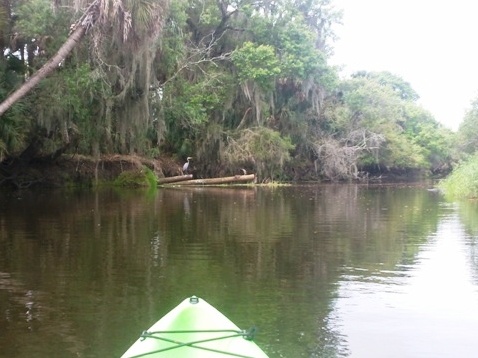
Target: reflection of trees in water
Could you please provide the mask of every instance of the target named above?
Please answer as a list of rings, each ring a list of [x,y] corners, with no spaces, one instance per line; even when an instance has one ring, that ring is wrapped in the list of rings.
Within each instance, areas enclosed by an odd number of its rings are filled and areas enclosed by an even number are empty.
[[[472,274],[473,279],[475,284],[478,284],[478,201],[465,201],[459,203],[459,209],[460,221],[462,222],[465,231],[467,235],[465,238],[465,243],[467,250],[468,260]]]
[[[19,279],[14,278],[12,274],[5,272],[0,272],[0,316],[0,325],[5,334],[0,334],[1,357],[40,356],[55,356],[65,351],[73,355],[79,352],[84,352],[88,345],[76,331],[73,321],[64,319],[67,312],[59,313],[63,309],[51,300],[48,293],[33,287]],[[42,344],[38,339],[47,342],[55,342],[49,349],[41,348]],[[25,336],[32,344],[25,344]],[[49,321],[48,326],[42,323],[47,320]],[[40,332],[40,338],[34,335]],[[57,282],[57,286],[61,286],[61,282]],[[15,329],[7,330],[15,325]]]
[[[436,198],[427,193],[384,187],[368,188],[355,185],[327,185],[283,188],[212,188],[162,189],[150,196],[143,191],[80,193],[50,193],[40,197],[33,195],[3,203],[0,212],[0,243],[10,251],[0,250],[0,272],[22,272],[21,280],[26,289],[37,288],[49,296],[48,303],[42,302],[43,307],[51,304],[65,322],[70,322],[69,337],[78,337],[77,342],[87,341],[93,345],[77,350],[116,346],[117,354],[131,338],[131,332],[139,332],[167,307],[177,305],[177,298],[191,294],[206,295],[213,304],[221,303],[234,321],[247,325],[253,322],[260,325],[265,345],[269,341],[270,351],[290,357],[305,348],[311,357],[346,355],[346,347],[331,319],[337,283],[345,265],[393,267],[413,259],[420,245],[435,228],[438,220]],[[102,325],[80,319],[70,312],[91,310]],[[56,321],[45,314],[41,324],[54,326]],[[119,330],[116,322],[128,322],[128,330]],[[94,334],[103,338],[103,342],[95,342]],[[277,345],[277,336],[288,340]],[[62,285],[57,285],[59,276],[63,278]]]
[[[116,327],[117,307],[113,303],[130,292],[145,286],[151,278],[137,262],[148,263],[150,252],[147,242],[153,227],[154,208],[144,206],[145,197],[136,193],[125,195],[113,191],[80,193],[51,191],[42,193],[24,192],[21,197],[2,197],[0,218],[0,272],[4,272],[0,286],[2,312],[8,312],[8,325],[1,325],[10,332],[10,341],[4,347],[33,353],[4,356],[63,356],[67,355],[96,356],[111,356],[113,351],[120,355],[124,343],[112,342],[117,337],[110,334]],[[122,309],[129,314],[135,311],[137,303],[133,300],[125,300]],[[131,339],[130,334],[123,337],[125,343]],[[135,316],[129,318],[130,322],[136,322]],[[3,348],[0,357],[8,351]],[[29,332],[27,343],[24,337]],[[130,259],[129,254],[137,258]],[[145,216],[145,211],[152,213]],[[130,268],[133,274],[128,274]]]
[[[475,284],[478,284],[478,241],[475,235],[471,237],[469,237],[469,241],[467,242],[467,246],[469,249],[467,253],[468,253],[469,257],[469,263],[472,275],[473,280]]]
[[[278,317],[272,324],[266,325],[267,331],[281,329],[281,336],[291,336],[290,352],[277,352],[285,355],[294,353],[293,349],[306,345],[311,355],[323,356],[346,355],[346,347],[334,327],[324,325],[333,309],[332,305],[335,292],[334,284],[338,279],[344,264],[353,263],[363,267],[393,268],[414,259],[419,247],[436,228],[438,218],[433,197],[423,190],[409,192],[408,188],[398,193],[396,188],[380,187],[373,189],[351,185],[332,185],[320,187],[282,188],[210,193],[206,190],[196,191],[193,197],[191,232],[195,232],[194,240],[202,240],[210,256],[220,261],[224,260],[235,269],[243,280],[277,283],[271,289],[275,308],[269,318]],[[171,250],[177,254],[197,249],[197,242],[186,244],[172,243]],[[295,299],[315,315],[284,313],[292,306]],[[165,227],[172,229],[169,220],[164,220]],[[259,302],[260,298],[255,297],[254,302]],[[206,210],[209,217],[203,217]]]
[[[334,241],[312,236],[317,227],[308,223],[316,211],[316,200],[322,200],[320,193],[286,192],[274,189],[257,190],[253,189],[208,189],[198,188],[188,190],[166,190],[159,193],[157,199],[168,205],[167,209],[163,207],[157,210],[158,223],[157,234],[163,247],[163,257],[168,263],[161,273],[172,288],[188,294],[191,287],[201,287],[208,296],[226,298],[228,294],[234,294],[234,305],[228,309],[233,319],[248,324],[255,322],[260,326],[264,337],[271,341],[270,351],[291,357],[306,346],[311,355],[337,352],[337,333],[333,328],[323,324],[332,310],[338,261],[335,254],[338,250]],[[284,345],[275,344],[278,330],[281,337],[288,337]],[[298,309],[314,313],[296,312],[292,308],[296,299]],[[181,282],[183,287],[177,288],[170,282]],[[186,197],[189,204],[186,216],[184,202]]]

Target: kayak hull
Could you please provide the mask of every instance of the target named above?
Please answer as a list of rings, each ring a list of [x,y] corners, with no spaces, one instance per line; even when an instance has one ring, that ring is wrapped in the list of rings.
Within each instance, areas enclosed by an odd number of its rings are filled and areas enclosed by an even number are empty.
[[[267,358],[266,354],[252,341],[253,331],[245,331],[240,329],[218,310],[204,300],[194,296],[184,300],[152,326],[123,354],[122,358],[146,357],[151,358],[192,358],[241,357]]]

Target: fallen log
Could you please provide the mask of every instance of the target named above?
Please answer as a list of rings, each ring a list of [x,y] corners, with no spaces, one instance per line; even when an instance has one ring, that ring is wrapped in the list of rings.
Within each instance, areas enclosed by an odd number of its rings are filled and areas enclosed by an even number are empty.
[[[204,179],[196,179],[179,182],[178,181],[177,185],[207,185],[222,184],[239,183],[250,182],[255,179],[255,174],[251,174],[247,175],[238,175],[227,177],[212,178]]]
[[[161,185],[162,184],[172,183],[189,180],[193,179],[193,175],[192,174],[188,174],[188,175],[175,176],[171,177],[159,178],[157,181],[157,183]]]

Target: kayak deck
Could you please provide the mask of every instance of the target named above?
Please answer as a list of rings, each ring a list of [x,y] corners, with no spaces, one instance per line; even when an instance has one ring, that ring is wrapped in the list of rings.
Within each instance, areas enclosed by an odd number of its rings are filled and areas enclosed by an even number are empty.
[[[122,358],[147,357],[151,358],[162,357],[189,358],[242,357],[267,358],[267,356],[252,340],[256,329],[242,330],[215,308],[202,299],[193,296],[184,300],[141,335],[139,339],[123,354]]]

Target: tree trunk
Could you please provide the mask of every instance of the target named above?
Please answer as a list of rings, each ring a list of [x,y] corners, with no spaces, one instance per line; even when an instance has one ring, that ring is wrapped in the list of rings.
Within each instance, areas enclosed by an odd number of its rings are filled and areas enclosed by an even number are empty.
[[[248,175],[237,175],[229,177],[212,178],[206,179],[197,179],[184,181],[176,183],[175,185],[203,185],[226,184],[237,183],[252,182],[255,178],[255,174],[250,174]]]
[[[19,88],[0,104],[0,116],[2,116],[14,103],[22,98],[30,91],[43,79],[59,67],[59,65],[74,48],[83,37],[88,26],[78,23],[77,26],[73,32],[68,38],[55,55]]]
[[[189,180],[193,179],[193,175],[191,174],[187,175],[176,176],[170,177],[160,178],[159,177],[157,181],[159,185],[171,183],[175,183],[177,182]]]

